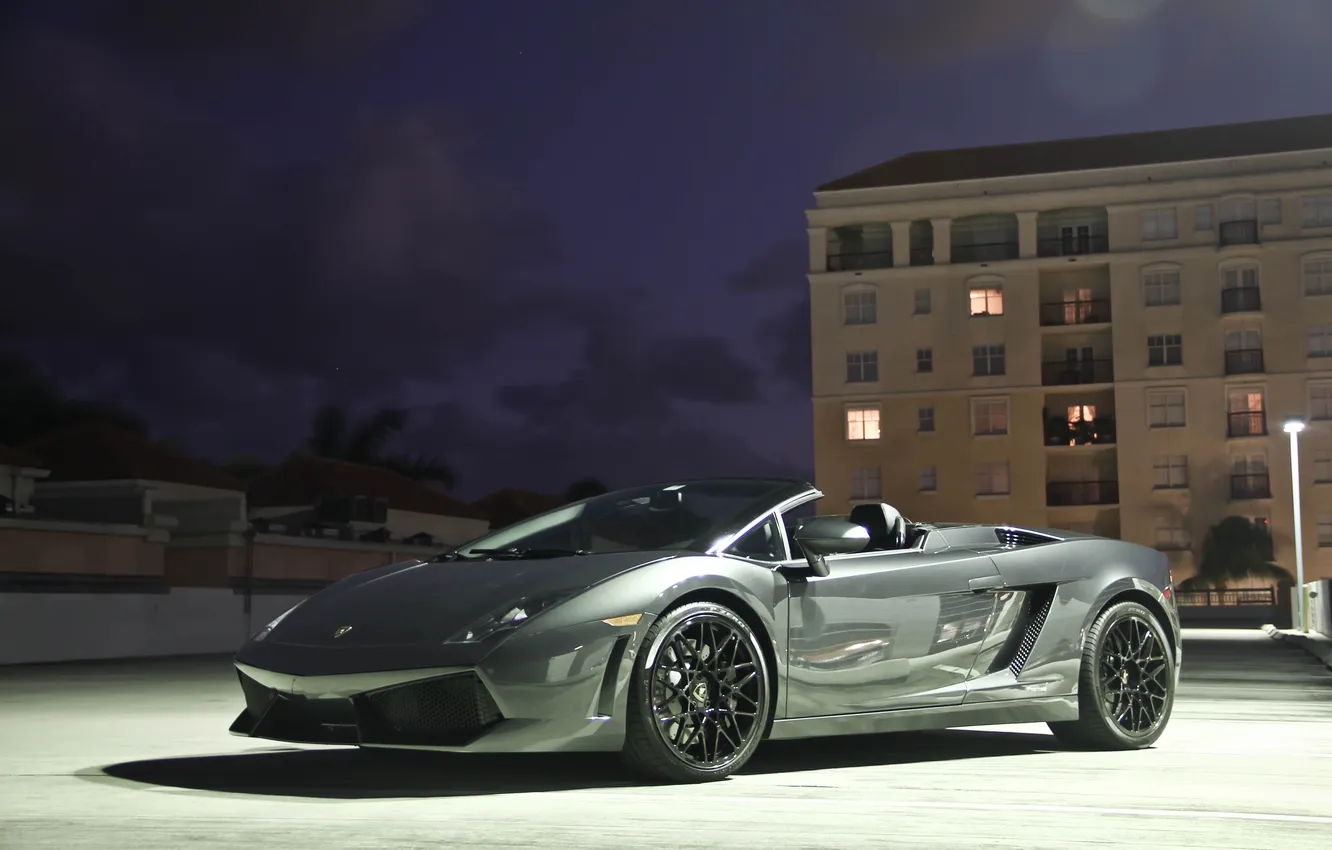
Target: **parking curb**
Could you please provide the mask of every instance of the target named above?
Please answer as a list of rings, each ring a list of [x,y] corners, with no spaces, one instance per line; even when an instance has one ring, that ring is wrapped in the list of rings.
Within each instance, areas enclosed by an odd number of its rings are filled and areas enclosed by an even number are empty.
[[[1270,624],[1265,624],[1262,628],[1272,639],[1292,644],[1302,649],[1332,671],[1332,649],[1323,650],[1319,643],[1308,638],[1301,634],[1296,634],[1283,631]]]

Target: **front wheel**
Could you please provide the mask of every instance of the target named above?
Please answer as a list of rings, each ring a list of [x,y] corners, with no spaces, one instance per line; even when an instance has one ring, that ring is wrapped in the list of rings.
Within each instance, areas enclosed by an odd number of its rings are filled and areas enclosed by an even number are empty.
[[[1150,610],[1137,602],[1126,601],[1111,606],[1101,613],[1088,631],[1082,656],[1079,680],[1079,718],[1075,721],[1049,723],[1050,729],[1063,744],[1082,748],[1117,750],[1141,749],[1151,746],[1162,734],[1171,714],[1175,695],[1174,650],[1162,625]]]
[[[633,769],[673,782],[700,782],[722,779],[739,769],[751,758],[765,731],[769,708],[769,671],[759,639],[741,617],[730,609],[714,603],[698,602],[685,604],[666,613],[648,631],[635,664],[630,687],[624,759]]]

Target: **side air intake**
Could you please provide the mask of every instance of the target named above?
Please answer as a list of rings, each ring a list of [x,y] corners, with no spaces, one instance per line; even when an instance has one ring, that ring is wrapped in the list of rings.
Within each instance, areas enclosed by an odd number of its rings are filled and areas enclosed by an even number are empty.
[[[1055,595],[1054,589],[1050,588],[1032,595],[1030,613],[1015,654],[1008,666],[1014,676],[1020,674],[1028,660],[1048,617]]]
[[[995,530],[996,536],[1002,545],[1010,547],[1024,547],[1044,544],[1053,542],[1057,542],[1057,538],[1025,530],[1009,527],[1002,527]]]

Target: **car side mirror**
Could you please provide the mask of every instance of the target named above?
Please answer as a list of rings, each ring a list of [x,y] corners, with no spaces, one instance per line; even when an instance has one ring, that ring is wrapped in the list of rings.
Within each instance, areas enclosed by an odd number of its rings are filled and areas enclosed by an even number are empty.
[[[862,526],[834,517],[816,517],[803,524],[793,535],[794,540],[798,543],[811,569],[819,576],[826,576],[830,573],[824,556],[830,555],[859,553],[867,547],[870,539],[868,530]]]

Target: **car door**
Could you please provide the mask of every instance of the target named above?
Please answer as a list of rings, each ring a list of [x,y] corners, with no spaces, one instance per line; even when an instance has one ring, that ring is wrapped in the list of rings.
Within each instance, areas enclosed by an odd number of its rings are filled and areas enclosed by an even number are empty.
[[[973,666],[991,624],[997,598],[992,591],[1003,583],[998,570],[987,556],[973,552],[905,550],[827,557],[830,575],[802,577],[791,582],[788,652],[788,717],[811,717],[902,708],[961,704]]]

